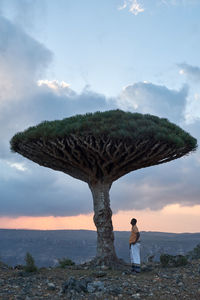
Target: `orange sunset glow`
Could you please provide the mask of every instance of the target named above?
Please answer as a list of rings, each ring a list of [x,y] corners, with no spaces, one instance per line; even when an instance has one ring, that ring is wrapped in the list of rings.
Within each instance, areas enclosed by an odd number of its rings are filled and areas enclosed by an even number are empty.
[[[180,233],[185,232],[196,232],[200,231],[200,204],[192,207],[183,207],[178,204],[170,205],[158,211],[145,210],[137,211],[120,211],[116,214],[113,215],[113,222],[114,230],[119,231],[130,231],[130,219],[135,216],[138,220],[138,225],[141,231],[156,231]],[[2,217],[0,219],[0,228],[15,229],[59,230],[69,229],[76,230],[81,229],[92,230],[96,230],[93,220],[93,214],[87,214],[89,215],[84,215],[65,217],[56,217],[52,216],[44,217],[26,217],[24,216],[16,218]]]

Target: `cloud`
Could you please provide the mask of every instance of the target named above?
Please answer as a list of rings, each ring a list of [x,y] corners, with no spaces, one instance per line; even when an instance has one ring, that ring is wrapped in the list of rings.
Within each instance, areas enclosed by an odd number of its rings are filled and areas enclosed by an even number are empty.
[[[0,132],[0,156],[3,157],[9,155],[8,147],[8,142],[14,132],[20,130],[25,126],[28,126],[28,124],[34,122],[29,106],[31,101],[34,101],[34,96],[38,87],[37,88],[36,80],[44,73],[52,58],[52,53],[43,45],[34,39],[15,24],[2,16],[0,16],[0,37],[1,35],[0,44],[0,122],[2,130]]]
[[[106,98],[106,96],[94,92],[86,88],[79,94],[67,87],[59,87],[57,88],[44,85],[40,86],[34,87],[34,93],[27,95],[25,94],[20,100],[20,102],[16,101],[10,101],[10,105],[5,108],[3,113],[0,118],[0,126],[5,129],[0,132],[0,156],[5,158],[10,157],[11,159],[12,155],[9,150],[9,139],[16,133],[45,120],[49,120],[62,119],[77,114],[82,114],[88,112],[94,112],[98,110],[106,110],[116,108],[116,104],[110,100]]]
[[[32,90],[36,79],[41,76],[49,64],[52,58],[52,53],[44,46],[24,32],[21,28],[4,18],[5,17],[0,16],[0,37],[1,35],[0,44],[0,110],[2,105],[5,106],[8,99],[16,100],[21,98],[28,91]]]
[[[1,200],[0,216],[18,216],[22,215],[29,216],[68,216],[89,213],[93,211],[92,198],[89,188],[86,184],[67,175],[50,169],[39,166],[26,159],[21,158],[18,154],[13,154],[14,162],[8,164],[7,161],[0,160],[1,178],[0,182]],[[191,206],[199,203],[199,195],[200,191],[199,184],[200,162],[200,150],[186,158],[179,159],[163,165],[146,168],[130,173],[113,183],[111,190],[111,207],[114,213],[120,210],[137,210],[149,208],[152,210],[157,210],[161,209],[167,205],[179,203],[184,206]],[[200,140],[200,135],[199,131],[200,123],[186,126],[184,128]],[[24,172],[17,167],[22,165]]]
[[[75,181],[71,178],[61,173],[55,172],[51,170],[40,167],[27,162],[26,167],[29,170],[25,172],[20,171],[16,168],[6,166],[4,162],[0,160],[0,167],[2,171],[6,167],[6,176],[1,176],[0,186],[1,196],[1,205],[0,216],[11,216],[15,217],[23,215],[26,216],[46,216],[50,215],[57,216],[67,216],[79,214],[80,212],[85,213],[92,210],[92,205],[91,196],[89,190],[85,184],[79,181]]]
[[[188,95],[186,108],[185,111],[185,118],[187,123],[195,122],[196,120],[200,119],[200,90],[199,86],[200,80],[200,67],[196,66],[192,66],[186,63],[182,63],[177,65],[179,69],[179,74],[185,77],[187,81],[190,85],[190,94]]]
[[[124,0],[121,6],[118,7],[118,10],[121,10],[128,9],[129,12],[136,16],[137,15],[144,12],[146,9],[146,7],[153,7],[153,3],[155,5],[164,5],[169,7],[174,6],[182,6],[193,5],[198,4],[198,0],[155,0],[151,3],[148,3],[151,1],[147,0],[142,0],[144,1],[138,0]],[[146,6],[144,10],[144,5],[143,7],[142,2],[146,4]]]
[[[50,50],[33,38],[19,26],[4,17],[0,16],[0,140],[0,172],[1,216],[46,216],[50,215],[59,216],[68,216],[91,212],[93,208],[91,194],[87,185],[64,174],[39,166],[16,154],[10,153],[9,148],[9,140],[17,132],[23,130],[44,120],[60,119],[76,114],[80,114],[88,112],[101,111],[117,108],[145,113],[150,113],[166,117],[173,121],[179,122],[183,116],[189,89],[185,86],[178,90],[172,90],[164,86],[156,85],[152,83],[134,83],[126,87],[119,96],[108,98],[104,94],[97,93],[87,86],[78,94],[68,83],[45,79],[45,72],[51,62],[53,56]],[[132,173],[120,179],[116,184],[114,183],[111,192],[111,203],[114,213],[120,209],[125,210],[129,208],[141,209],[145,208],[158,209],[170,203],[180,203],[192,205],[198,202],[200,192],[198,180],[200,160],[199,152],[189,158],[184,159],[163,166],[150,168]],[[199,136],[198,123],[186,127],[195,136]]]
[[[185,75],[187,78],[188,79],[197,83],[199,83],[200,81],[200,67],[195,66],[191,66],[191,65],[184,63],[180,63],[182,64],[178,64],[179,69],[180,69],[179,71],[180,75]]]
[[[124,10],[122,9],[128,8],[128,11],[135,15],[139,15],[137,14],[144,12],[144,8],[142,6],[139,2],[138,0],[125,0],[123,4],[117,9],[122,10]]]
[[[67,216],[88,213],[92,212],[92,198],[87,185],[64,174],[37,165],[18,155],[8,152],[9,140],[13,134],[45,119],[50,120],[59,119],[76,114],[91,111],[106,110],[124,105],[127,95],[122,91],[123,96],[110,99],[87,88],[79,94],[74,91],[66,84],[55,81],[43,81],[35,88],[34,95],[28,97],[24,96],[20,103],[11,103],[10,108],[5,111],[4,119],[0,121],[0,125],[6,129],[1,132],[1,137],[0,150],[2,154],[0,181],[1,201],[1,210],[0,215],[5,216],[46,216],[50,215],[59,216]],[[149,168],[132,173],[122,178],[113,184],[111,191],[111,204],[113,211],[132,209],[143,209],[148,207],[154,210],[161,208],[170,203],[178,203],[192,205],[199,202],[199,191],[198,175],[200,165],[199,158],[193,155],[190,160],[186,159],[186,164],[181,160],[162,166]],[[136,111],[130,103],[138,104],[143,112],[149,112],[149,100],[152,109],[151,113],[160,114],[164,111],[179,118],[184,110],[184,104],[185,94],[181,91],[172,91],[164,87],[151,84],[144,84],[138,83],[131,86],[125,91],[129,94],[128,107]],[[195,126],[185,127],[196,136],[198,132]],[[166,111],[172,98],[175,112]],[[181,113],[177,112],[179,107]]]
[[[200,168],[199,151],[195,157],[185,158],[172,162],[162,166],[155,166],[151,168],[138,170],[137,172],[133,172],[113,184],[113,188],[111,191],[111,196],[114,212],[120,210],[124,210],[124,208],[132,210],[134,209],[139,210],[148,208],[152,210],[158,210],[170,204],[174,204],[178,203],[183,206],[191,206],[199,203],[199,194],[200,190],[198,182]],[[123,202],[122,200],[120,191],[123,191]]]
[[[176,204],[178,203],[182,206],[193,206],[199,204],[199,199],[200,189],[199,185],[200,163],[200,148],[194,153],[177,160],[172,161],[169,163],[138,170],[135,172],[130,173],[123,177],[113,184],[111,191],[111,203],[114,213],[120,210],[124,210],[126,206],[126,210],[139,210],[148,208],[152,210],[158,210],[170,204]],[[188,132],[189,132],[200,141],[200,120],[199,120],[191,124],[185,124],[181,127]],[[121,195],[121,191],[123,191],[123,201]]]
[[[188,95],[188,87],[184,86],[179,90],[171,90],[164,86],[157,85],[150,83],[139,82],[128,86],[124,88],[121,94],[118,99],[118,105],[123,109],[145,113],[154,114],[163,117],[167,118],[171,121],[176,122],[180,122],[184,117],[184,112],[186,104],[186,100]]]
[[[57,80],[38,80],[37,85],[43,89],[43,91],[47,92],[54,92],[56,95],[61,96],[68,96],[72,97],[76,95],[76,93],[71,89],[69,84],[64,81],[60,82]]]
[[[24,163],[12,163],[8,161],[9,162],[7,162],[9,166],[16,169],[20,171],[24,171],[23,172],[27,170],[27,169],[24,165]]]
[[[81,182],[59,172],[39,166],[16,154],[9,153],[8,149],[4,148],[4,159],[1,163],[0,186],[1,196],[1,216],[16,216],[24,215],[31,216],[46,216],[50,215],[59,216],[66,216],[75,215],[92,212],[92,198],[87,184]],[[187,205],[193,205],[198,203],[200,190],[199,189],[198,175],[200,167],[199,152],[189,158],[183,159],[160,166],[149,168],[132,173],[122,178],[113,184],[111,191],[111,207],[115,213],[119,210],[136,209],[143,209],[148,207],[154,210],[161,208],[170,203],[179,203]],[[89,111],[104,110],[117,107],[116,101],[121,101],[125,98],[115,99],[108,99],[103,95],[98,94],[92,91],[87,88],[79,94],[73,91],[70,87],[57,83],[55,85],[48,81],[48,84],[40,85],[36,90],[36,94],[28,99],[24,98],[19,105],[12,106],[5,116],[5,119],[11,120],[9,130],[4,138],[8,145],[9,139],[16,131],[16,123],[18,119],[18,114],[20,111],[20,119],[18,125],[22,129],[46,119],[51,120],[58,119],[79,113],[84,113]],[[164,99],[169,101],[174,93],[174,99],[180,99],[179,91],[175,92],[162,87],[161,91],[166,93],[170,99],[165,95]],[[164,101],[160,104],[155,101],[153,110],[154,114],[162,111],[162,104],[165,111],[166,105]],[[148,100],[152,102],[149,91],[143,99],[143,109],[148,113]],[[198,124],[184,128],[196,136],[199,136]],[[178,106],[182,112],[185,106],[183,104]],[[2,175],[2,169],[6,169],[6,176]],[[160,95],[160,88],[154,95]],[[156,88],[158,87],[153,85],[153,92]],[[7,123],[4,119],[2,126]],[[176,112],[176,116],[183,115]]]

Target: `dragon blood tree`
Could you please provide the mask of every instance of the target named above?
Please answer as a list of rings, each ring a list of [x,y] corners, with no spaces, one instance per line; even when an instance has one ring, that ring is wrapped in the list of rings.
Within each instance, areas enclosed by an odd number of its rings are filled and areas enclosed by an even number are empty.
[[[197,140],[177,126],[171,123],[166,119],[162,119],[155,116],[136,113],[125,112],[120,110],[111,110],[111,111],[91,113],[76,116],[57,121],[45,121],[34,127],[29,128],[23,132],[17,133],[11,140],[11,150],[17,152],[40,165],[61,171],[87,183],[92,193],[94,209],[94,220],[97,230],[97,254],[94,262],[98,265],[103,264],[109,266],[117,265],[119,261],[116,255],[114,247],[114,238],[112,222],[112,213],[110,205],[109,191],[113,182],[122,176],[132,171],[143,168],[168,162],[183,156],[197,148]]]

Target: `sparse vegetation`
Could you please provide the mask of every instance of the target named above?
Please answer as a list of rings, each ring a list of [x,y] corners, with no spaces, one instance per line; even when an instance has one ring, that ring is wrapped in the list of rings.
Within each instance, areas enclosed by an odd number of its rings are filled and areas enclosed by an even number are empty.
[[[200,244],[198,244],[192,251],[188,252],[188,258],[195,259],[199,259],[200,257]]]
[[[36,272],[37,270],[37,268],[35,264],[34,259],[30,253],[28,252],[27,252],[25,257],[26,265],[25,264],[24,270],[27,272]]]
[[[75,265],[75,261],[74,263],[71,259],[65,258],[61,258],[63,259],[58,259],[59,267],[64,268],[68,266],[70,266]]]
[[[160,260],[162,267],[174,267],[185,266],[188,262],[188,260],[186,256],[180,255],[175,255],[175,256],[167,254],[163,254],[160,256]]]

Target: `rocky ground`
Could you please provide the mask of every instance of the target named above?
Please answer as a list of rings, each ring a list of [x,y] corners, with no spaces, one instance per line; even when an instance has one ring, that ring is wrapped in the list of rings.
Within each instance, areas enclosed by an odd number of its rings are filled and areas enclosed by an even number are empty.
[[[130,273],[128,265],[126,269],[117,271],[95,269],[91,270],[86,266],[72,266],[64,269],[60,268],[47,269],[43,268],[36,272],[32,273],[27,273],[19,269],[12,269],[0,263],[0,300],[15,300],[66,299],[74,300],[77,299],[91,300],[98,299],[150,299],[155,299],[171,300],[182,299],[195,300],[200,299],[200,259],[189,263],[187,266],[174,268],[162,268],[159,264],[143,265],[141,274],[135,274]]]

